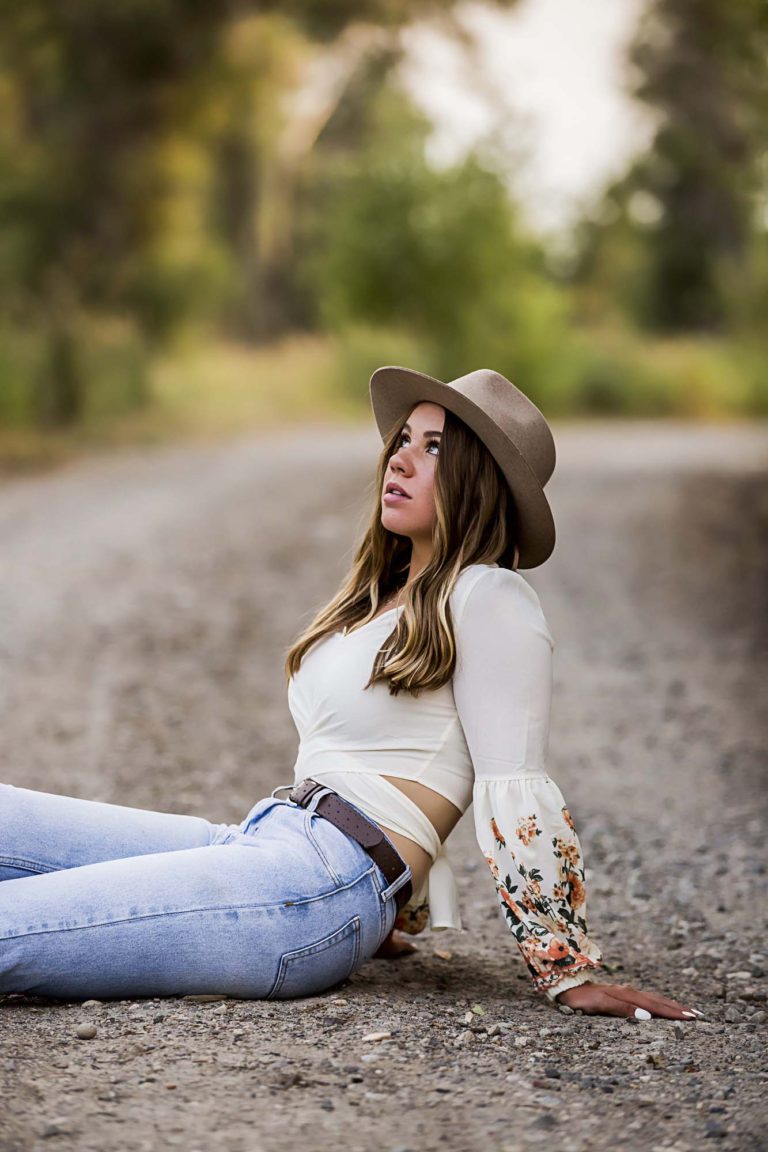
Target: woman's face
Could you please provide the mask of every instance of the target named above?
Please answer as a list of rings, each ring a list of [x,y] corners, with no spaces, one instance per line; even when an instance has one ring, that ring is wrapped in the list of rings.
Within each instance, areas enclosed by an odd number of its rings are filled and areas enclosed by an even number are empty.
[[[446,411],[442,406],[429,402],[421,402],[414,407],[403,425],[388,464],[381,496],[381,523],[387,530],[412,538],[414,549],[430,550],[436,518],[434,491],[434,476]],[[393,485],[406,494],[402,496],[390,492]]]

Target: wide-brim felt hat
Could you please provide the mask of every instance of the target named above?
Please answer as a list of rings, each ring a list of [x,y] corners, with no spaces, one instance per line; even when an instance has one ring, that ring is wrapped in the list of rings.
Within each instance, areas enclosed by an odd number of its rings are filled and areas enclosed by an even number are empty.
[[[441,405],[462,420],[486,446],[507,480],[517,510],[519,567],[534,568],[548,560],[555,546],[555,523],[544,489],[554,470],[556,459],[554,437],[542,412],[525,394],[501,374],[489,369],[478,369],[446,383],[419,371],[397,366],[384,366],[375,370],[370,379],[370,399],[378,428],[384,442],[397,426],[402,425],[415,405],[426,400]]]

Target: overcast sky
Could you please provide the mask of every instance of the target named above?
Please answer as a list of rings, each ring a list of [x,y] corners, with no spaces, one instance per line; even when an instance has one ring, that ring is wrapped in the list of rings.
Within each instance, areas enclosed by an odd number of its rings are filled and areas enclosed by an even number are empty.
[[[402,75],[407,88],[436,123],[430,151],[436,163],[455,160],[496,123],[522,154],[515,184],[532,226],[546,231],[563,227],[611,176],[621,174],[632,155],[643,148],[653,127],[647,115],[627,96],[624,54],[646,0],[522,0],[513,11],[505,12],[480,2],[464,3],[458,10],[462,25],[471,32],[474,48],[467,52],[430,24],[419,24],[406,31],[407,58]]]

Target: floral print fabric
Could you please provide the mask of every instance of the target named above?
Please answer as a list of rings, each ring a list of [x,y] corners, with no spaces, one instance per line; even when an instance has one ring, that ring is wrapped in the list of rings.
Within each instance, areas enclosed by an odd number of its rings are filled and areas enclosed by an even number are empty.
[[[590,977],[593,970],[600,966],[601,952],[587,934],[585,877],[580,842],[558,786],[547,775],[536,778],[478,783],[475,790],[474,811],[476,834],[495,884],[499,904],[536,988],[550,998]]]

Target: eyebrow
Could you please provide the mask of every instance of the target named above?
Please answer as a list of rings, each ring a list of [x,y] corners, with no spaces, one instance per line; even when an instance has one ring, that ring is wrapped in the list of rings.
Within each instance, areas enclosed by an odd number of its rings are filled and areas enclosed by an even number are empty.
[[[433,436],[442,436],[442,430],[432,430],[430,431],[425,431],[423,434],[424,437]],[[410,426],[408,422],[403,425],[403,429],[407,429],[409,432],[412,431]]]

